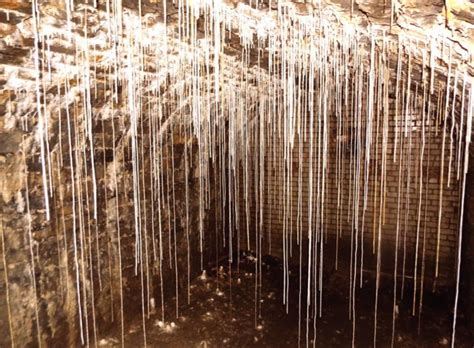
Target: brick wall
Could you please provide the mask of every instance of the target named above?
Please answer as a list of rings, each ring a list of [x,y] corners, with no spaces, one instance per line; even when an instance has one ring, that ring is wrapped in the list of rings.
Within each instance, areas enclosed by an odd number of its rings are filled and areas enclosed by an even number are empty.
[[[465,197],[463,231],[462,255],[461,264],[461,270],[460,309],[465,315],[468,321],[471,332],[474,332],[474,247],[474,165],[474,149],[470,147],[469,171],[466,180],[466,188]]]
[[[365,137],[365,128],[362,127],[361,139],[362,143],[358,202],[355,176],[357,159],[355,126],[352,134],[347,120],[342,123],[343,132],[338,135],[337,119],[332,115],[328,124],[327,172],[325,176],[324,200],[318,207],[318,172],[321,186],[323,178],[322,169],[318,169],[318,154],[322,158],[322,144],[318,148],[317,119],[315,120],[313,158],[313,234],[317,231],[317,223],[321,222],[324,239],[325,257],[329,265],[335,265],[337,255],[339,262],[348,262],[350,255],[351,236],[355,236],[355,227],[357,223],[364,242],[364,267],[374,271],[378,228],[381,223],[382,271],[392,272],[397,226],[397,214],[399,222],[399,240],[398,249],[399,273],[405,259],[406,276],[413,276],[416,248],[419,256],[417,268],[420,273],[423,250],[423,239],[425,244],[426,277],[434,278],[436,263],[440,182],[442,124],[426,126],[424,158],[422,163],[423,181],[420,220],[419,218],[421,133],[420,116],[413,115],[413,128],[404,137],[403,128],[398,136],[397,156],[394,162],[395,132],[395,115],[392,106],[389,120],[387,143],[386,184],[384,195],[385,204],[381,211],[380,201],[382,162],[382,114],[378,118],[379,130],[374,126],[373,139],[368,178],[367,205],[364,213]],[[288,242],[288,252],[292,253],[293,261],[298,261],[297,235],[301,232],[304,243],[308,237],[310,157],[309,124],[301,145],[296,138],[291,154],[291,167],[285,176],[283,130],[272,135],[267,128],[263,189],[263,220],[262,225],[263,253],[283,257],[283,246]],[[457,178],[456,144],[453,144],[452,172],[449,188],[447,184],[450,140],[448,134],[446,139],[444,181],[439,251],[439,279],[446,279],[452,276],[457,239],[460,183]],[[259,177],[257,148],[252,146],[249,159],[249,223],[252,233],[258,230],[260,202],[257,190]],[[239,177],[241,189],[240,212],[240,233],[246,233],[246,222],[243,168]],[[317,219],[318,211],[322,211],[322,222]],[[338,141],[340,148],[340,160],[337,161]],[[299,175],[301,179],[301,187],[299,192]],[[323,193],[320,185],[319,196]],[[411,133],[411,152],[409,145]],[[400,206],[398,200],[400,187]]]

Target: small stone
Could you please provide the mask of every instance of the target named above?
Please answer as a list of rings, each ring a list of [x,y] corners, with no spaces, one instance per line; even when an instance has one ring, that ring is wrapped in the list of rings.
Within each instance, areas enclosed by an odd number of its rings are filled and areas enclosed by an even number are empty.
[[[203,270],[202,275],[201,273],[200,279],[204,281],[207,280],[207,275],[206,270]]]
[[[449,342],[447,338],[446,337],[442,337],[444,338],[440,339],[439,344],[445,346],[449,344]]]

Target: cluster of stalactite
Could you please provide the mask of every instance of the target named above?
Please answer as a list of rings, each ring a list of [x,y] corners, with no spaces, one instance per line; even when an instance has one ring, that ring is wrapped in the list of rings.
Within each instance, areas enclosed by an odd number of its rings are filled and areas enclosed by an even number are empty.
[[[174,223],[174,167],[163,164],[163,153],[173,157],[171,144],[176,133],[184,140],[185,174],[191,164],[191,152],[198,155],[199,226],[186,225],[185,234],[200,234],[200,253],[207,233],[203,223],[212,192],[218,195],[223,238],[229,252],[230,264],[238,249],[256,250],[255,306],[257,322],[260,300],[262,244],[265,238],[266,179],[270,173],[280,176],[287,199],[283,208],[284,304],[288,307],[289,285],[289,260],[294,239],[299,247],[300,268],[299,283],[300,343],[317,342],[316,321],[331,305],[324,305],[323,280],[325,219],[330,159],[334,161],[338,220],[349,219],[351,228],[349,319],[353,324],[353,345],[356,341],[356,295],[363,278],[364,240],[370,238],[378,260],[374,306],[374,346],[377,342],[377,313],[387,185],[386,170],[389,161],[399,163],[398,208],[393,281],[394,289],[392,345],[396,326],[396,304],[401,294],[399,276],[406,271],[398,267],[404,255],[403,239],[408,209],[417,211],[416,254],[414,264],[413,313],[421,313],[424,283],[427,167],[430,161],[429,143],[438,138],[442,143],[439,188],[439,204],[436,273],[438,277],[439,249],[443,217],[443,190],[457,182],[461,183],[456,285],[452,341],[454,345],[459,287],[459,269],[462,234],[462,210],[472,124],[474,83],[452,42],[440,34],[422,40],[390,35],[389,28],[374,27],[362,28],[335,20],[334,13],[312,8],[304,15],[298,14],[293,5],[278,2],[276,10],[261,7],[265,4],[231,5],[218,1],[178,1],[172,9],[178,21],[167,23],[169,9],[163,1],[162,16],[143,12],[139,1],[136,12],[124,9],[120,0],[108,0],[86,5],[65,0],[66,20],[63,29],[50,26],[39,1],[33,0],[31,26],[34,35],[33,64],[34,69],[35,111],[19,116],[25,130],[34,129],[41,156],[43,196],[46,220],[54,219],[50,207],[63,197],[54,188],[63,161],[69,163],[68,181],[73,201],[60,204],[72,206],[72,229],[64,229],[64,249],[73,248],[72,285],[76,292],[80,336],[83,344],[96,337],[95,323],[88,323],[88,318],[94,318],[94,281],[100,281],[92,270],[100,265],[100,254],[94,242],[101,213],[115,210],[98,206],[98,182],[103,179],[107,186],[104,203],[116,205],[114,219],[118,257],[121,261],[121,234],[118,203],[125,147],[131,153],[133,202],[135,275],[141,279],[143,338],[146,345],[146,319],[150,313],[150,280],[155,274],[163,278],[163,253],[175,250],[163,242],[165,232],[169,243],[176,242]],[[122,129],[111,128],[110,132],[127,134],[113,149],[113,159],[100,179],[95,172],[96,162],[105,160],[98,155],[94,126],[110,118],[118,118]],[[57,114],[68,136],[53,149],[49,146],[51,114]],[[67,59],[60,59],[49,47],[59,43],[73,52]],[[296,180],[298,208],[296,221],[292,221],[291,186]],[[309,164],[308,182],[303,180],[301,166],[294,169],[294,160]],[[368,227],[365,218],[370,201],[375,218]],[[416,192],[418,205],[407,207],[409,192]],[[36,268],[30,225],[31,268]],[[236,34],[240,39],[237,51],[229,43]],[[122,345],[124,333],[123,302],[121,298]],[[178,316],[179,290],[176,282],[176,312]],[[188,189],[186,185],[186,218],[189,213]],[[177,255],[171,266],[178,277]],[[374,177],[378,185],[370,189],[369,178]],[[191,294],[188,257],[188,299]],[[309,144],[309,154],[303,154],[303,144]],[[161,296],[162,315],[166,297]],[[414,159],[418,165],[409,171]],[[343,233],[337,227],[337,239]],[[41,343],[38,317],[38,336]]]

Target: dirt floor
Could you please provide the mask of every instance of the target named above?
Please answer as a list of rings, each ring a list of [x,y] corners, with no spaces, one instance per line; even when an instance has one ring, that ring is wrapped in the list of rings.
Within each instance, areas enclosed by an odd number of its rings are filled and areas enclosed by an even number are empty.
[[[261,316],[255,320],[255,257],[242,254],[239,271],[233,270],[231,280],[228,273],[228,268],[220,266],[195,279],[192,284],[190,306],[185,303],[181,306],[179,319],[175,317],[173,306],[167,309],[166,322],[161,321],[161,313],[157,313],[147,321],[147,345],[154,347],[298,347],[298,269],[293,269],[291,273],[289,310],[286,314],[282,300],[282,266],[278,259],[267,257],[262,260],[262,279]],[[396,326],[395,347],[450,347],[452,319],[451,308],[451,296],[440,293],[434,294],[429,290],[425,295],[423,313],[418,334],[418,317],[411,316],[411,299],[407,298],[399,305]],[[351,347],[352,333],[352,323],[348,318],[348,284],[346,271],[341,270],[325,275],[324,283],[322,317],[317,320],[316,347]],[[357,298],[356,347],[373,347],[374,277],[368,274],[362,289],[358,289]],[[392,327],[392,311],[393,291],[391,282],[386,281],[380,286],[377,339],[377,347],[390,347]],[[138,347],[143,345],[142,320],[140,315],[127,326],[125,341],[126,347]],[[462,315],[458,321],[456,347],[474,347],[474,343],[464,325]],[[100,340],[100,346],[119,346],[119,331],[115,330]],[[305,346],[306,342],[305,323],[303,318],[300,345]],[[308,338],[312,345],[313,333]]]

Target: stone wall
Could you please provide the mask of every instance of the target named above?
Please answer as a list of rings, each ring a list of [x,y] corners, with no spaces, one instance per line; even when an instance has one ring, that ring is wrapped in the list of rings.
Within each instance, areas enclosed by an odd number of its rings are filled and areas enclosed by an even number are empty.
[[[187,250],[191,250],[189,276],[193,277],[201,271],[201,257],[199,251],[199,234],[196,228],[199,220],[197,154],[189,150],[192,139],[182,140],[177,131],[171,144],[171,130],[163,129],[163,145],[158,153],[162,158],[162,184],[168,188],[160,191],[162,202],[159,214],[157,194],[152,201],[150,157],[143,157],[139,174],[142,194],[140,208],[141,238],[144,249],[139,256],[146,258],[135,271],[136,233],[134,219],[133,181],[130,139],[127,135],[129,125],[117,106],[117,112],[109,115],[101,108],[98,97],[94,111],[97,116],[93,125],[95,177],[97,188],[97,219],[94,218],[93,179],[90,146],[85,140],[84,128],[80,124],[81,104],[70,105],[70,133],[65,108],[49,117],[50,176],[49,187],[50,220],[46,221],[40,150],[34,139],[36,118],[30,118],[28,129],[19,122],[10,123],[5,108],[13,108],[13,115],[22,102],[21,96],[11,95],[1,106],[0,119],[1,207],[0,318],[0,346],[7,346],[13,342],[19,346],[36,345],[39,339],[43,344],[54,345],[65,341],[72,347],[80,343],[79,302],[81,306],[84,341],[92,343],[113,324],[120,326],[121,292],[123,288],[123,305],[125,326],[135,315],[141,315],[142,293],[145,299],[146,313],[160,311],[161,293],[165,304],[173,306],[177,281],[182,303],[187,302]],[[208,269],[208,263],[215,260],[213,235],[206,236],[204,247],[206,251],[202,266]],[[147,136],[138,141],[145,156],[151,151]],[[184,144],[188,150],[187,177],[185,173]],[[188,219],[186,219],[185,198],[186,184],[188,188]],[[174,193],[169,189],[174,169]],[[161,261],[155,257],[161,247],[163,252]],[[206,229],[209,223],[206,211],[203,223]],[[186,233],[186,220],[189,225],[189,240]],[[147,126],[142,124],[144,132],[149,135]],[[158,238],[159,225],[163,238]],[[153,239],[152,229],[157,233]],[[173,146],[174,158],[170,155]]]

